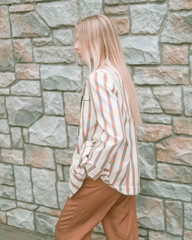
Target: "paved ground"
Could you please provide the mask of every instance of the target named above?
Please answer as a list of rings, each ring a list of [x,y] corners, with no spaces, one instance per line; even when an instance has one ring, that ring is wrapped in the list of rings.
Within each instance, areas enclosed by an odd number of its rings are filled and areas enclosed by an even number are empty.
[[[53,237],[49,237],[45,235],[39,234],[35,233],[37,232],[30,231],[23,229],[6,225],[4,224],[0,224],[0,240],[55,240],[55,238]]]
[[[55,238],[53,237],[49,237],[45,235],[39,234],[33,231],[29,231],[24,229],[15,227],[9,225],[1,224],[0,222],[0,240],[55,240]],[[105,240],[107,239],[103,236],[99,236],[92,233],[91,240]]]

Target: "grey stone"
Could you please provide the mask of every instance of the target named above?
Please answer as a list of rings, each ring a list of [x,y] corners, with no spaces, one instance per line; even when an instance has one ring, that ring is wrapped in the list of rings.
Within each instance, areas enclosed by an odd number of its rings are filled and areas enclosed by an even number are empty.
[[[138,3],[147,2],[147,0],[129,0],[130,3]]]
[[[58,196],[59,206],[60,210],[62,210],[68,197],[70,192],[69,187],[69,183],[58,181],[57,184]]]
[[[155,152],[154,145],[151,143],[147,143],[139,142],[138,145],[139,160],[140,164],[140,171],[141,177],[150,179],[154,179],[156,175],[155,170]]]
[[[166,10],[167,8],[165,4],[163,5],[150,4],[146,4],[144,5],[131,5],[130,9],[132,25],[131,30],[133,34],[155,34],[159,32],[160,28],[166,14]]]
[[[63,175],[64,173],[64,181],[69,182],[70,168],[70,166],[64,166]]]
[[[13,51],[12,44],[10,39],[5,39],[7,40],[0,40],[0,71],[14,71],[14,64]]]
[[[9,96],[6,100],[6,104],[8,113],[9,123],[12,125],[22,126],[27,127],[37,120],[41,115],[42,113],[42,102],[40,98],[36,97],[16,97]]]
[[[141,182],[141,194],[143,194],[151,196],[156,196],[164,198],[168,198],[178,200],[187,201],[191,201],[191,196],[192,190],[191,186],[185,185],[186,184],[181,184],[169,182],[154,180],[156,181],[150,180],[146,180],[142,179]]]
[[[27,202],[31,202],[33,201],[32,188],[30,174],[30,170],[28,167],[24,166],[16,166],[15,164],[14,169],[15,180],[16,188],[16,196],[18,200]]]
[[[54,66],[50,65],[41,65],[40,70],[42,83],[43,89],[50,90],[63,90],[61,91],[77,90],[79,89],[82,83],[81,82],[81,68],[76,66],[66,66],[58,65]]]
[[[184,94],[184,107],[185,115],[188,116],[192,116],[192,103],[191,105],[192,99],[192,87],[188,86],[189,87],[185,87],[183,88]]]
[[[48,92],[43,92],[43,97],[45,112],[46,114],[63,115],[64,115],[64,111],[63,100],[62,93],[60,92],[50,92],[46,91]]]
[[[190,203],[184,203],[184,227],[192,230],[192,204]]]
[[[182,113],[182,107],[181,94],[181,90],[180,88],[172,87],[154,87],[153,90],[154,94],[159,101],[160,104],[163,109],[166,113],[174,114],[178,114]]]
[[[153,95],[153,94],[150,88],[142,87],[136,87],[136,91],[138,98],[139,106],[141,110],[141,112],[146,113],[159,113],[163,112],[158,102]]]
[[[53,36],[54,42],[55,44],[60,46],[63,45],[72,45],[74,42],[73,32],[72,29],[55,29],[53,32]]]
[[[158,39],[156,36],[121,36],[120,41],[121,46],[127,63],[130,64],[156,64],[160,63],[160,52],[159,48]]]
[[[8,6],[1,6],[0,9],[0,23],[1,21],[0,30],[0,38],[10,38],[11,33],[10,32],[9,16],[8,11]],[[1,0],[0,3],[1,5]]]
[[[38,213],[38,211],[35,215],[35,220],[37,228],[37,232],[39,232],[43,234],[54,236],[55,234],[55,226],[58,220],[58,217],[56,217],[50,216],[42,213]]]
[[[6,73],[1,72],[0,75],[0,87],[7,87],[15,81],[15,74],[10,72],[4,72]]]
[[[0,5],[7,4],[19,3],[22,1],[20,0],[0,0]]]
[[[192,238],[192,231],[188,230],[185,229],[184,234],[184,239],[187,240],[191,240]]]
[[[61,117],[49,116],[43,116],[29,128],[29,142],[31,143],[48,146],[59,147],[67,147],[67,138],[66,127],[65,118]]]
[[[57,179],[61,181],[63,181],[64,180],[63,175],[63,166],[59,164],[57,164]]]
[[[9,133],[9,126],[7,120],[8,119],[0,119],[0,133]]]
[[[8,220],[8,224],[16,227],[23,228],[30,230],[34,230],[34,216],[32,211],[27,210],[20,208],[16,208],[18,209],[14,209],[7,212]]]
[[[75,25],[78,19],[78,6],[76,2],[77,1],[70,0],[72,1],[58,1],[43,3],[38,3],[36,7],[36,9],[39,14],[46,22],[50,27],[59,27],[65,25]]]
[[[149,240],[181,240],[183,239],[179,236],[169,234],[164,232],[150,231],[149,232]]]
[[[74,148],[77,144],[78,140],[79,127],[70,125],[67,126],[68,128],[69,144],[69,148],[70,147]]]
[[[79,1],[80,11],[80,15],[81,17],[85,17],[93,15],[99,13],[99,14],[103,14],[103,8],[102,4],[103,6],[102,0],[81,0]]]
[[[141,67],[137,67],[136,66],[135,71],[133,78],[135,84],[142,85],[146,85],[144,84],[151,85],[174,85],[183,84],[187,85],[188,83],[189,69],[185,67],[149,67],[145,68]]]
[[[75,53],[73,48],[71,47],[53,46],[45,46],[43,47],[33,48],[34,60],[35,62],[40,63],[74,63],[75,61]]]
[[[2,118],[6,118],[6,114],[5,103],[5,98],[2,96],[0,96],[0,117]]]
[[[164,230],[164,224],[163,207],[162,200],[157,199],[149,197],[143,196],[138,195],[137,197],[136,195],[136,204],[137,212],[138,226],[151,229],[160,230]]]
[[[0,88],[0,95],[9,95],[10,93],[9,88]]]
[[[170,0],[169,5],[169,9],[172,10],[180,10],[184,9],[188,10],[192,9],[192,4],[191,0]]]
[[[26,145],[25,146],[25,163],[26,165],[30,165],[37,168],[46,168],[55,169],[55,165],[53,155],[53,151],[52,149],[47,147],[42,147],[28,144]]]
[[[11,146],[10,135],[4,134],[0,134],[0,147],[3,148],[10,148]]]
[[[30,210],[36,210],[38,207],[38,205],[24,202],[17,201],[17,206],[23,208]]]
[[[48,46],[52,46],[53,44],[52,36],[50,36],[48,37],[34,38],[33,38],[32,42],[33,40],[33,45],[36,47]]]
[[[30,13],[20,14],[11,14],[11,21],[13,37],[36,37],[49,36],[50,34],[50,30],[48,26],[42,20],[36,12],[28,12]]]
[[[167,232],[170,233],[177,235],[182,235],[182,207],[181,202],[170,201],[166,201],[166,212],[167,228]]]
[[[0,210],[5,211],[15,208],[16,206],[15,200],[6,199],[2,198],[0,198]]]
[[[1,175],[0,180],[0,184],[4,184],[14,186],[13,172],[12,167],[11,165],[3,164],[5,163],[0,163],[0,171]]]
[[[41,82],[37,81],[22,80],[18,82],[11,87],[11,94],[16,95],[23,95],[28,96],[26,95],[35,96],[39,96],[41,95],[40,88],[40,83]]]
[[[11,136],[12,146],[15,148],[22,148],[23,146],[23,140],[22,135],[21,128],[16,127],[12,127],[11,130]]]
[[[172,121],[171,116],[170,116],[163,114],[147,114],[143,113],[141,114],[143,122],[150,123],[156,123],[171,124]]]
[[[51,170],[47,170],[43,169],[32,168],[32,173],[33,191],[35,199],[35,203],[43,205],[50,207],[56,208],[58,207],[57,200],[55,185],[56,179],[55,172]]]
[[[3,149],[1,150],[2,160],[3,162],[17,164],[22,165],[23,163],[23,152],[21,150],[11,149]]]
[[[74,152],[74,149],[56,149],[55,152],[55,158],[57,163],[64,165],[71,165],[72,161],[72,157]]]
[[[4,185],[0,185],[0,197],[2,197],[10,199],[15,199],[15,187],[11,186]]]
[[[190,183],[191,183],[192,179],[191,170],[189,167],[183,166],[177,166],[169,164],[159,163],[158,162],[157,171],[157,175],[159,179],[175,182]]]
[[[192,41],[192,14],[189,10],[189,12],[170,12],[168,15],[168,16],[165,21],[164,27],[162,31],[161,38],[161,42],[176,43],[191,43]]]

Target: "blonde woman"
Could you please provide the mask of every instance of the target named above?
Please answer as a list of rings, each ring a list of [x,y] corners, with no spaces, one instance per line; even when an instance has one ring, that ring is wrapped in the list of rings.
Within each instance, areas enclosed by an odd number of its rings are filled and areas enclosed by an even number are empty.
[[[70,169],[70,177],[69,181],[70,193],[65,204],[55,228],[55,240],[89,240],[93,229],[101,221],[107,240],[139,240],[135,197],[140,191],[140,178],[136,131],[135,126],[142,123],[135,90],[123,56],[118,37],[112,24],[109,18],[100,14],[87,17],[78,21],[75,28],[76,32],[76,42],[74,47],[80,60],[88,65],[90,72],[88,79],[86,80],[84,92],[82,100],[80,124],[78,143],[74,152]]]

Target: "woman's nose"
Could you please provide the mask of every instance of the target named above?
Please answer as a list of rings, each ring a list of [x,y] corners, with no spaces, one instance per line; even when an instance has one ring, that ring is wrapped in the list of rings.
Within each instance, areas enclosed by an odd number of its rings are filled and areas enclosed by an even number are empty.
[[[76,50],[80,49],[79,48],[77,43],[75,43],[74,48]]]

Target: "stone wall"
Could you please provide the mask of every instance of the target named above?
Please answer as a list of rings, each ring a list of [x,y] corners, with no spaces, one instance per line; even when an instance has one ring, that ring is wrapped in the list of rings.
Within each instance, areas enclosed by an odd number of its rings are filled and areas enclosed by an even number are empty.
[[[136,87],[144,123],[141,128],[137,129],[139,154],[141,169],[141,192],[136,198],[140,240],[187,240],[192,239],[192,77],[191,69],[192,65],[192,0],[78,0],[55,1],[43,0],[0,0],[0,157],[0,222],[47,235],[54,236],[54,228],[69,193],[69,169],[73,152],[77,142],[80,114],[80,104],[83,82],[88,74],[87,66],[82,64],[75,54],[74,47],[74,26],[79,17],[83,17],[96,13],[106,14],[112,21],[117,30],[126,61]],[[101,223],[94,228],[93,239],[105,239]]]

